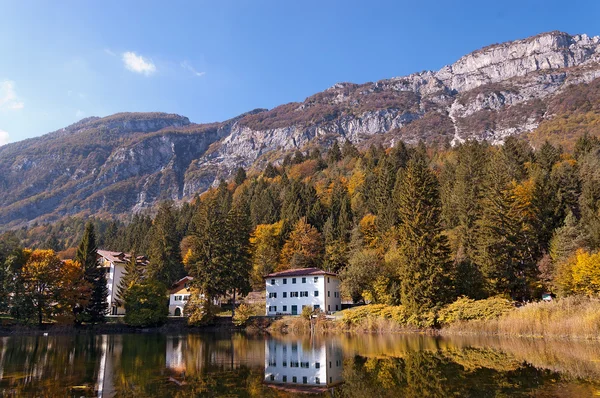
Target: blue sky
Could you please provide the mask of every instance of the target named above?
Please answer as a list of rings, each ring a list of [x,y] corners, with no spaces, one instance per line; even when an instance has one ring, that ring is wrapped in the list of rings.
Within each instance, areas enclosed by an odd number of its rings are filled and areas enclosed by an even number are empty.
[[[0,0],[0,143],[16,141],[53,131],[88,116],[103,116],[124,111],[161,111],[181,114],[198,123],[224,120],[255,108],[269,108],[292,101],[299,101],[340,81],[367,82],[429,69],[435,70],[482,46],[554,30],[600,35],[600,1],[498,1],[330,1],[324,0],[220,1],[40,1]]]

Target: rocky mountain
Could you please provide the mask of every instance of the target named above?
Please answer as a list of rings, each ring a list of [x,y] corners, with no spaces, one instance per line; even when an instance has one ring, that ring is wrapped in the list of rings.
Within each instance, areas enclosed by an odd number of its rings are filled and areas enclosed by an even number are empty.
[[[364,84],[340,83],[301,102],[282,105],[270,110],[256,110],[221,123],[193,124],[184,116],[160,113],[122,113],[103,118],[88,118],[53,133],[0,147],[0,228],[15,227],[31,221],[47,221],[77,213],[93,213],[126,214],[150,207],[162,199],[184,200],[205,190],[221,178],[227,178],[238,166],[262,168],[268,161],[277,161],[287,152],[318,146],[327,148],[334,140],[349,140],[362,147],[375,143],[391,145],[400,140],[413,144],[421,140],[433,145],[456,144],[468,139],[487,140],[499,144],[509,135],[524,134],[535,145],[547,138],[568,146],[573,137],[585,131],[600,132],[600,37],[551,32],[524,39],[486,47],[469,54],[437,71],[429,71]]]

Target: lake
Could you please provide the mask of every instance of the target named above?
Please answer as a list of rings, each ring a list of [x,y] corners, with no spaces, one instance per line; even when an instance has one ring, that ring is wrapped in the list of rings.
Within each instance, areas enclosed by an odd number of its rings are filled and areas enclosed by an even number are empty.
[[[273,336],[207,333],[177,335],[143,334],[106,335],[14,336],[0,338],[0,396],[7,397],[182,397],[207,396],[285,397],[308,393],[337,397],[589,397],[600,395],[600,344],[596,342],[577,342],[489,338],[439,337],[419,335],[343,335],[324,337]]]

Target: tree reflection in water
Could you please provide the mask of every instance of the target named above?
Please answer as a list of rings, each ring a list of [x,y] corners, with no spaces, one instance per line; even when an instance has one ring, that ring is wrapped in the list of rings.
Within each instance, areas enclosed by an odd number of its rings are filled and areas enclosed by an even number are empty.
[[[191,334],[175,336],[155,334],[133,334],[97,336],[81,334],[73,336],[13,336],[0,339],[0,396],[17,397],[27,396],[46,397],[68,396],[145,397],[235,396],[262,397],[294,396],[307,391],[318,392],[324,396],[347,397],[436,397],[459,396],[469,397],[530,396],[593,396],[600,391],[600,344],[596,342],[574,342],[514,339],[438,338],[416,335],[389,335],[333,336],[326,338],[281,337],[205,334]],[[334,365],[339,362],[338,373],[326,371],[330,361]]]

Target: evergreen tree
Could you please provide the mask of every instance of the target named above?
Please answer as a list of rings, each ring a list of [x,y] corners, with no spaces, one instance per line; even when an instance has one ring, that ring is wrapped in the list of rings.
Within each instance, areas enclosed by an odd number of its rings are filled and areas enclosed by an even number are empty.
[[[359,154],[358,150],[347,138],[343,145],[341,151],[341,157],[345,159],[356,158],[360,155]]]
[[[215,297],[226,294],[230,287],[229,283],[230,277],[228,268],[229,254],[227,229],[223,227],[227,224],[227,218],[231,204],[231,194],[222,183],[218,189],[209,191],[203,198],[192,221],[192,233],[190,241],[190,250],[183,261],[189,274],[194,277],[193,284],[199,294],[204,294],[204,300],[208,302]]]
[[[327,154],[327,163],[331,165],[336,163],[341,160],[342,156],[342,152],[341,151],[338,143],[336,139],[333,144],[328,153]]]
[[[250,278],[251,268],[250,245],[249,241],[251,229],[248,206],[244,201],[239,200],[234,202],[227,216],[225,227],[227,235],[227,252],[228,289],[233,295],[233,308],[232,312],[235,316],[235,308],[236,294],[245,295],[251,291]]]
[[[395,199],[398,206],[399,219],[397,273],[400,280],[400,299],[409,314],[417,315],[433,309],[437,306],[449,302],[454,296],[451,262],[449,258],[449,247],[442,230],[440,213],[441,209],[438,181],[423,159],[409,160],[406,170],[402,172],[395,191]]]
[[[534,253],[532,233],[529,223],[527,209],[521,208],[511,181],[511,167],[505,160],[503,151],[497,151],[487,170],[486,184],[483,202],[483,214],[477,225],[477,249],[475,259],[481,270],[486,280],[488,294],[510,294],[513,298],[522,300],[530,297],[529,285],[536,272],[536,260]]]
[[[240,185],[245,181],[247,177],[245,169],[242,167],[238,167],[235,174],[234,181],[236,185]]]
[[[177,234],[176,221],[172,204],[169,202],[164,202],[160,204],[158,212],[154,220],[149,236],[149,243],[148,254],[149,264],[147,268],[147,277],[151,279],[155,279],[169,286],[174,282],[183,276],[184,272],[179,247],[179,238]]]
[[[142,278],[142,271],[138,263],[137,258],[135,253],[132,253],[130,258],[125,266],[124,271],[119,284],[117,288],[117,296],[119,306],[123,306],[126,295],[129,288],[135,284],[141,282]]]
[[[93,323],[104,322],[108,307],[107,299],[108,297],[108,290],[106,277],[104,268],[100,267],[98,260],[96,241],[94,226],[91,222],[87,222],[85,229],[84,234],[77,250],[75,261],[80,263],[84,269],[84,278],[86,282],[92,286],[92,292],[87,306],[83,308],[82,313],[76,315],[76,322],[88,322]]]

